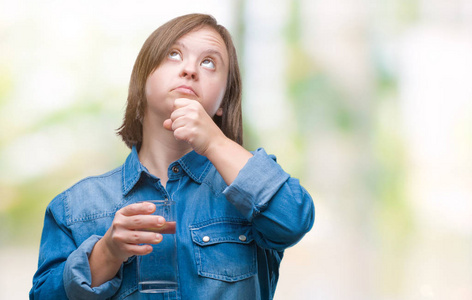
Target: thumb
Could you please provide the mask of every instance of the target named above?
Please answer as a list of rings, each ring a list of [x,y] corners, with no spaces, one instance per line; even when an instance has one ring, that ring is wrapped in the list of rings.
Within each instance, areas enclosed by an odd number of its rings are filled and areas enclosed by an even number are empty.
[[[166,119],[163,123],[163,127],[168,130],[172,131],[172,120],[170,119]]]

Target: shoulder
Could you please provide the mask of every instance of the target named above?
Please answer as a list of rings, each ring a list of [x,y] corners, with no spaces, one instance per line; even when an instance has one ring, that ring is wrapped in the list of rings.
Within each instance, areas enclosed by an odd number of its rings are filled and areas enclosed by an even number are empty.
[[[122,179],[122,166],[100,175],[86,177],[75,184],[64,192],[70,194],[75,194],[94,193],[98,190],[102,190],[119,188],[121,191]]]
[[[68,225],[77,221],[84,221],[88,219],[102,216],[113,213],[118,205],[122,198],[122,166],[100,175],[87,177],[79,181],[55,197],[48,206],[47,210],[57,216],[62,216]]]

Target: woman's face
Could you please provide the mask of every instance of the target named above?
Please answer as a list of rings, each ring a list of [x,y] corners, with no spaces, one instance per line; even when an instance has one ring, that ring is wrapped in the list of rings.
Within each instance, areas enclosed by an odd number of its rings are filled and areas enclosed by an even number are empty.
[[[228,53],[224,42],[220,35],[213,29],[209,27],[204,27],[188,33],[176,41],[161,64],[150,74],[146,82],[145,90],[147,101],[145,117],[157,117],[161,122],[169,117],[172,111],[174,100],[178,98],[187,98],[199,101],[211,117],[222,114],[220,107],[226,88],[229,66]]]

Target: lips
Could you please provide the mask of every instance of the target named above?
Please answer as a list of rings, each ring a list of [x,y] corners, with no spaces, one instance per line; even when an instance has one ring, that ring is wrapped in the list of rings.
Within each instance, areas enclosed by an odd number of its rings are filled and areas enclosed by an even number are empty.
[[[197,96],[196,92],[190,86],[182,85],[180,86],[179,86],[172,90],[174,91],[182,94],[189,95]]]

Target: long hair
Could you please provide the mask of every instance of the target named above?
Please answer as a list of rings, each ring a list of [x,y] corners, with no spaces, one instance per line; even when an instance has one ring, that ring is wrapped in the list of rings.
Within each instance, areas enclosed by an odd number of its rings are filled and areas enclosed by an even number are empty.
[[[123,122],[117,132],[129,148],[142,143],[143,131],[143,119],[147,101],[145,94],[145,85],[148,77],[162,62],[175,42],[184,35],[194,30],[209,26],[219,33],[225,43],[229,59],[229,70],[225,94],[221,106],[224,114],[220,117],[215,115],[213,119],[227,137],[241,145],[243,137],[241,98],[242,94],[242,85],[236,51],[230,34],[225,27],[219,25],[214,17],[204,14],[189,14],[172,19],[158,28],[147,38],[140,51],[133,68],[130,80],[126,109]]]

